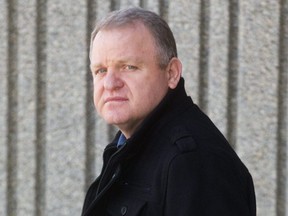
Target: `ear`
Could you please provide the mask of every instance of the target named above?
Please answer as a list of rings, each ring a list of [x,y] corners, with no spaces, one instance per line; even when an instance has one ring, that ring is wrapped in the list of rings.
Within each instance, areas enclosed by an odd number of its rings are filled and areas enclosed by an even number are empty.
[[[182,71],[182,64],[180,60],[178,58],[174,57],[170,60],[170,61],[167,67],[168,80],[168,84],[169,88],[174,89],[176,88],[181,77]]]

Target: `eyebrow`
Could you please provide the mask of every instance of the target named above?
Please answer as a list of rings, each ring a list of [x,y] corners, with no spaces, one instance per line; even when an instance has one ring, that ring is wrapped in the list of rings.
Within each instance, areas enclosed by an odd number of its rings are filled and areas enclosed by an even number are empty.
[[[141,59],[137,58],[125,58],[122,60],[120,60],[116,63],[121,65],[122,64],[128,64],[126,63],[130,64],[128,63],[136,64],[137,64],[137,65],[142,63]]]
[[[141,58],[130,57],[126,57],[120,60],[117,60],[115,61],[117,65],[127,64],[127,63],[129,64],[131,62],[133,64],[141,65],[142,63],[142,62]],[[101,63],[96,63],[94,64],[90,64],[90,70],[93,71],[93,69],[97,68],[106,67]]]
[[[97,68],[101,67],[101,64],[90,64],[90,70],[92,71],[96,69]]]

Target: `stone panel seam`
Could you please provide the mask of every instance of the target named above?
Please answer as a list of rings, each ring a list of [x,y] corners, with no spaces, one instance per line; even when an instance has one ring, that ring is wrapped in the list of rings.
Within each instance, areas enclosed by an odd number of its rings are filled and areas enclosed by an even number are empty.
[[[236,148],[237,124],[237,111],[238,81],[239,59],[238,55],[239,49],[238,45],[239,29],[239,5],[238,0],[229,0],[229,37],[228,60],[228,68],[227,75],[228,81],[227,110],[227,138],[232,146]]]
[[[18,67],[18,28],[17,23],[18,19],[17,12],[17,7],[18,3],[17,0],[7,0],[8,11],[8,15],[7,19],[8,23],[8,60],[7,65],[8,69],[7,84],[8,91],[7,124],[8,133],[7,134],[7,190],[6,188],[7,197],[7,215],[12,216],[17,216],[17,172],[18,168],[17,161],[17,149],[18,123],[17,125],[18,117]]]
[[[85,159],[85,186],[84,191],[86,191],[91,183],[94,179],[95,175],[95,133],[96,125],[95,110],[93,104],[93,85],[91,73],[89,65],[90,65],[89,55],[87,55],[86,83],[86,102],[85,107],[86,111],[85,146]],[[86,38],[87,54],[90,52],[91,32],[95,24],[97,13],[96,15],[97,1],[93,0],[87,0],[87,24],[86,29],[87,33]]]
[[[161,17],[168,22],[169,12],[169,4],[167,0],[159,0],[159,13],[160,17]]]
[[[140,0],[139,2],[139,6],[142,8],[147,8],[147,0]]]
[[[110,11],[119,10],[120,8],[121,1],[117,0],[111,0],[110,3]]]
[[[47,122],[46,113],[47,102],[46,99],[46,91],[47,83],[46,79],[47,65],[47,56],[46,52],[47,34],[47,0],[37,0],[36,17],[36,57],[37,59],[36,92],[36,139],[35,143],[36,153],[35,157],[36,161],[35,180],[35,215],[40,216],[45,215],[46,195],[46,120]]]
[[[199,27],[200,37],[199,55],[200,53],[199,62],[199,87],[198,91],[199,95],[199,105],[206,113],[208,110],[208,90],[209,68],[209,64],[208,66],[209,58],[209,35],[210,13],[210,0],[202,0],[200,6],[200,25]]]
[[[278,117],[277,140],[277,149],[278,151],[277,158],[277,216],[283,216],[287,215],[287,178],[287,128],[287,99],[288,95],[287,91],[288,73],[288,0],[281,0],[280,5],[280,22],[279,29],[280,27],[279,40],[279,66],[278,89]]]

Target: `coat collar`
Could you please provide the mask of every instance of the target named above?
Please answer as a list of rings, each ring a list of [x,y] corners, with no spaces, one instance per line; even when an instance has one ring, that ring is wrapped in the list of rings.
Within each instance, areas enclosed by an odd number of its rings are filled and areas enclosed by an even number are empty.
[[[152,136],[157,136],[157,132],[170,121],[174,119],[178,115],[186,109],[189,104],[191,104],[191,98],[187,96],[184,86],[184,80],[185,79],[181,78],[176,88],[174,89],[169,89],[167,94],[155,109],[149,114],[131,137],[127,139],[126,143],[122,148],[122,150],[118,152],[119,160],[121,157],[121,155],[127,159],[133,156],[138,153],[147,142],[146,141]],[[120,130],[115,137],[112,143],[107,146],[107,150],[113,146],[116,146],[119,138],[121,134]]]

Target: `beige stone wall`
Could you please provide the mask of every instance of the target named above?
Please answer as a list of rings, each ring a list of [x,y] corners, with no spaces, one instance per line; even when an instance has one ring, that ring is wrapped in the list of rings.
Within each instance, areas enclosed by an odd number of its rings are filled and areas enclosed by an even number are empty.
[[[287,85],[288,63],[288,0],[170,0],[110,0],[85,0],[0,0],[0,215],[6,216],[47,215],[75,216],[80,214],[86,188],[100,171],[102,161],[101,152],[116,131],[113,127],[108,126],[95,115],[92,101],[91,80],[88,64],[89,37],[94,21],[111,10],[134,5],[150,9],[158,13],[168,21],[175,35],[178,44],[179,56],[183,63],[187,90],[193,98],[206,112],[229,140],[254,177],[258,207],[258,216],[288,216],[287,180],[288,167],[287,156]]]

